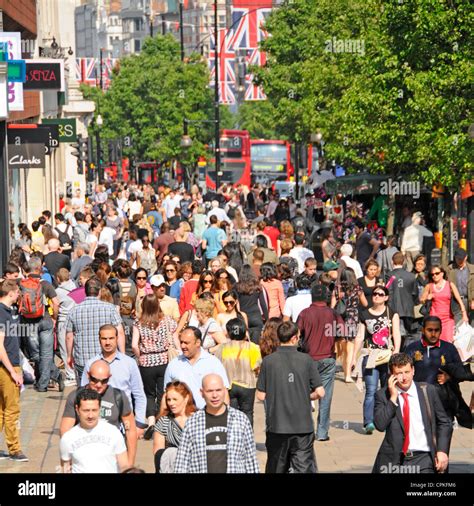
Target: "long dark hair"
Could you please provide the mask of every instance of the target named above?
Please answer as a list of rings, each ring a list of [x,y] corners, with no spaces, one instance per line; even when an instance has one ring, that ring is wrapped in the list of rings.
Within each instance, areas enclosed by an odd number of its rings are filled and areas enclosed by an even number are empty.
[[[241,245],[237,242],[231,242],[224,246],[222,252],[228,259],[228,265],[235,269],[238,275],[239,274],[244,264],[244,257]]]
[[[141,308],[142,312],[139,320],[141,324],[149,327],[156,328],[159,324],[163,316],[163,315],[158,299],[155,294],[147,294],[143,299],[141,303]]]
[[[261,292],[261,287],[258,279],[250,265],[243,265],[239,277],[239,281],[236,286],[236,289],[239,294],[249,295],[255,293]]]

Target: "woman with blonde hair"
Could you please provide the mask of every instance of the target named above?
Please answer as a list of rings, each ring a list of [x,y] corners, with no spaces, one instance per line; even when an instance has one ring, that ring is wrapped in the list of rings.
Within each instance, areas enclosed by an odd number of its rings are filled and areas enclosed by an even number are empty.
[[[166,368],[168,364],[168,350],[173,341],[173,333],[176,329],[176,323],[171,317],[163,315],[158,299],[153,293],[144,297],[141,304],[141,314],[134,324],[132,338],[132,351],[137,358],[147,400],[146,415],[148,422],[148,427],[145,432],[144,439],[151,439],[156,414],[160,405],[164,387],[164,377]]]
[[[214,353],[218,345],[227,341],[224,333],[213,317],[215,306],[214,301],[203,299],[198,299],[195,303],[195,309],[197,318],[199,325],[198,327],[202,334],[202,347],[211,353]]]
[[[174,469],[174,462],[176,458],[177,450],[181,442],[182,435],[187,419],[197,410],[190,388],[184,383],[177,380],[166,385],[164,396],[165,402],[160,411],[159,416],[154,426],[153,449],[156,473],[172,473]]]
[[[281,246],[281,242],[284,240],[290,240],[293,245],[294,233],[294,229],[291,223],[287,220],[283,220],[280,224],[279,228],[280,234],[277,240],[277,255],[280,256],[282,255]]]

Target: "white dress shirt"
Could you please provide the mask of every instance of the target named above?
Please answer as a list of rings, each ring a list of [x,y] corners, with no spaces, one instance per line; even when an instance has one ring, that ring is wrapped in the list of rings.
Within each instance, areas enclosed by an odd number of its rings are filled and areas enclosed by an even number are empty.
[[[408,395],[409,410],[410,416],[409,439],[409,445],[408,450],[413,451],[422,451],[429,452],[430,450],[424,424],[422,417],[418,392],[414,381],[406,392]],[[398,402],[403,416],[404,399],[400,393],[406,393],[402,390],[397,388],[399,393],[398,398]]]

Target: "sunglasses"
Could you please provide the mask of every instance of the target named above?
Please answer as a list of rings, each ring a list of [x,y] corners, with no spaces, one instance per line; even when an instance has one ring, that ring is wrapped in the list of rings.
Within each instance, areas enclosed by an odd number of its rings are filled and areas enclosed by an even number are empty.
[[[223,301],[224,305],[228,306],[229,305],[235,305],[235,301],[231,300],[233,301]]]
[[[211,280],[204,280],[204,284],[211,284],[214,282]]]
[[[89,374],[89,378],[92,383],[96,384],[100,383],[102,384],[106,384],[109,382],[109,378],[106,378],[102,379],[96,378],[90,375]]]
[[[138,277],[135,279],[140,280],[145,280],[148,278],[144,277]]]
[[[431,274],[432,276],[436,276],[441,274],[441,271],[437,271],[439,272],[432,272]]]
[[[176,270],[174,269],[166,269],[165,272],[176,272]]]
[[[373,296],[385,297],[387,295],[383,292],[377,292],[373,293]]]

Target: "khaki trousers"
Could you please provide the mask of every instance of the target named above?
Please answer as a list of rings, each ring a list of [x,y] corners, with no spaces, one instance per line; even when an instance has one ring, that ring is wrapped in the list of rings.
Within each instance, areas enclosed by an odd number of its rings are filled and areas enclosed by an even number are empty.
[[[15,384],[8,371],[5,367],[0,366],[0,432],[5,431],[5,440],[9,454],[16,454],[21,452],[19,428],[18,426],[20,415],[20,388]],[[15,370],[21,374],[21,367],[15,367]]]

